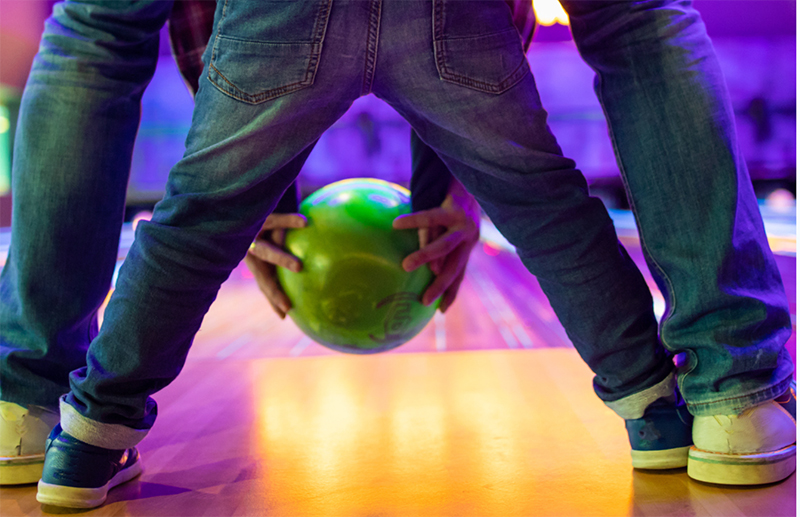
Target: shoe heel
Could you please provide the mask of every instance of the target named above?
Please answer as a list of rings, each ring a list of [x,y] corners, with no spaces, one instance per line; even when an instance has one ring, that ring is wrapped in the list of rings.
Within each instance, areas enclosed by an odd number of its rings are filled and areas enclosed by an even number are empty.
[[[687,472],[690,478],[704,482],[729,485],[758,485],[778,482],[790,476],[796,470],[796,444],[782,449],[766,453],[737,455],[725,454],[702,451],[692,447],[689,452]]]
[[[106,485],[96,488],[82,488],[50,484],[40,480],[38,486],[37,501],[43,504],[68,508],[94,508],[101,505],[105,502],[109,490],[135,478],[143,472],[141,462],[139,461],[132,466],[117,473]]]
[[[31,484],[37,482],[41,479],[44,463],[43,455],[28,462],[13,461],[5,462],[0,462],[0,485],[4,486],[11,485]]]
[[[654,470],[661,470],[683,468],[687,467],[689,446],[663,450],[644,451],[631,450],[632,466],[637,469]]]

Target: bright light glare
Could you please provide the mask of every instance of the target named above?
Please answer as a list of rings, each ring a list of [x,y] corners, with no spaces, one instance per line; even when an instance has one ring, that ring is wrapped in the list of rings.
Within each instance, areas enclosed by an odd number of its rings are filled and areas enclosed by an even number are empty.
[[[4,116],[0,116],[0,134],[7,132],[10,128],[10,122],[8,118]]]
[[[564,25],[569,25],[569,20],[567,15],[558,0],[532,0],[537,22],[538,23],[544,26],[550,26],[558,23]]]

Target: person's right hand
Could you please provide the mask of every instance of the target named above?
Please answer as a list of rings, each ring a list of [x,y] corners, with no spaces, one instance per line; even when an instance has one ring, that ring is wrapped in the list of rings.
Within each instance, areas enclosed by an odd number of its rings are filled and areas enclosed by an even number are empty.
[[[277,276],[277,265],[298,273],[302,268],[302,264],[299,259],[284,249],[285,235],[286,229],[306,227],[307,221],[303,215],[295,213],[273,213],[267,217],[257,238],[251,245],[244,260],[245,264],[254,276],[258,286],[276,313],[283,320],[291,306],[291,302],[279,284]]]

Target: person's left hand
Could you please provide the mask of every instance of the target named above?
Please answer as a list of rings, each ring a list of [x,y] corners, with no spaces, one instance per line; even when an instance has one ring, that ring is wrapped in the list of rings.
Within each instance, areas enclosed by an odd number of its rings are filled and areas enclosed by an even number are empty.
[[[420,249],[406,257],[401,264],[406,271],[412,271],[427,263],[435,275],[435,279],[423,294],[422,301],[423,305],[429,305],[442,295],[439,310],[443,313],[450,307],[455,298],[465,274],[466,267],[471,251],[479,239],[480,227],[480,209],[476,200],[464,188],[454,177],[447,196],[441,206],[433,209],[416,212],[396,218],[393,223],[393,229],[405,229],[418,228],[420,243]]]
[[[276,267],[281,266],[298,273],[302,268],[302,264],[299,259],[284,249],[285,231],[290,228],[304,228],[307,223],[305,217],[296,213],[273,213],[268,216],[257,239],[253,242],[245,257],[244,262],[254,276],[258,286],[280,318],[284,319],[291,306],[291,302],[281,287],[278,281]]]

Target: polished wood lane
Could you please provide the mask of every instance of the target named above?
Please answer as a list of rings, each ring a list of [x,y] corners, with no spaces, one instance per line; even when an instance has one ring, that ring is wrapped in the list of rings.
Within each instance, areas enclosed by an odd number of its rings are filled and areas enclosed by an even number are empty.
[[[573,350],[556,348],[529,350],[488,350],[442,353],[401,353],[366,356],[335,355],[292,358],[242,358],[193,355],[177,381],[157,395],[160,406],[160,419],[141,447],[146,469],[144,476],[111,492],[108,504],[86,515],[169,516],[343,516],[366,515],[403,516],[621,516],[626,515],[795,516],[795,477],[775,485],[759,488],[728,488],[693,482],[683,470],[654,473],[631,470],[624,423],[597,399],[591,390],[591,373]],[[3,517],[42,514],[33,486],[0,490]]]
[[[512,254],[483,244],[474,252],[460,296],[446,316],[437,316],[417,338],[389,353],[361,357],[336,353],[309,341],[289,320],[281,321],[275,316],[244,269],[237,269],[222,289],[196,339],[184,370],[174,383],[155,396],[160,406],[158,423],[140,447],[146,471],[142,477],[113,491],[106,506],[79,514],[105,516],[462,516],[796,516],[796,475],[782,483],[758,488],[721,487],[691,481],[683,470],[660,472],[635,471],[631,467],[624,423],[595,397],[591,385],[592,374],[572,348],[537,284]],[[55,511],[35,502],[35,486],[0,489],[0,516],[40,516]]]

